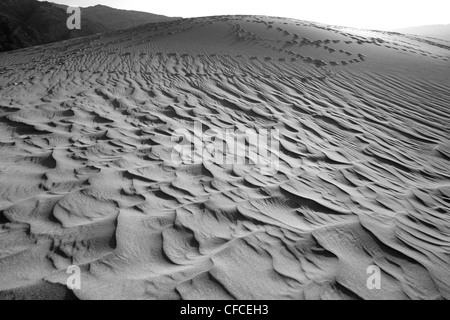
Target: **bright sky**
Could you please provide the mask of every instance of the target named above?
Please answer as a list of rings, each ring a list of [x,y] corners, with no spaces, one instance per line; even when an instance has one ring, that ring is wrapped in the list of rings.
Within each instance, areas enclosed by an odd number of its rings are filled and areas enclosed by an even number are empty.
[[[384,30],[391,30],[397,28],[437,24],[450,24],[450,0],[305,0],[218,0],[49,0],[52,2],[75,6],[85,7],[100,4],[121,9],[142,11],[170,16],[193,17],[216,15],[243,14],[278,16],[351,27]]]

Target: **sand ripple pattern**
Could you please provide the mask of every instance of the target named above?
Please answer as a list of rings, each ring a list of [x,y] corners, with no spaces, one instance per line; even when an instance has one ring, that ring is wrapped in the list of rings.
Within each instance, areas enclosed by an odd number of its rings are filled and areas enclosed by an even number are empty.
[[[449,48],[429,41],[392,34],[353,30],[278,18],[237,16],[188,19],[159,23],[108,34],[0,54],[0,298],[171,299],[450,299],[450,138]],[[272,177],[261,175],[255,166],[206,164],[175,165],[171,157],[173,131],[182,128],[192,131],[196,120],[209,129],[280,129],[280,171]],[[66,287],[66,268],[74,263],[82,268],[82,290],[71,292]],[[366,289],[367,269],[372,264],[382,269],[382,289]]]

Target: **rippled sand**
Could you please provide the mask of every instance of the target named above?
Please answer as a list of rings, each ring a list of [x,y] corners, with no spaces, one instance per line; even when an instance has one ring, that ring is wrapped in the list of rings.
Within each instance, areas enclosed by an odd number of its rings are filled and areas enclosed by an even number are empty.
[[[117,32],[0,54],[0,298],[162,299],[450,299],[450,44],[391,33],[357,30],[273,17],[225,16],[171,21]],[[263,175],[248,158],[244,163],[223,165],[216,163],[176,164],[171,154],[176,142],[172,140],[174,131],[185,128],[195,136],[194,123],[200,120],[207,129],[279,129],[279,169],[276,175]],[[82,271],[82,289],[73,291],[66,289],[67,266],[78,265]],[[369,265],[381,268],[381,289],[369,290],[366,285]]]

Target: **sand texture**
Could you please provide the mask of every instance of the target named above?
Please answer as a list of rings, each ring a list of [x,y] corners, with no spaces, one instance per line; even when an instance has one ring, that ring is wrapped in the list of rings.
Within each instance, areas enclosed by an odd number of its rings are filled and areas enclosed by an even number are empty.
[[[337,27],[274,17],[244,16],[223,16],[171,21],[0,54],[0,298],[83,299],[450,299],[450,46],[419,37]],[[170,156],[174,146],[173,133],[181,128],[196,134],[193,123],[201,121],[207,129],[279,129],[279,172],[265,176],[249,159],[243,164],[192,163],[180,165]],[[82,289],[72,291],[66,288],[67,267],[74,264],[82,269]],[[382,270],[381,290],[367,289],[367,268],[374,264]]]

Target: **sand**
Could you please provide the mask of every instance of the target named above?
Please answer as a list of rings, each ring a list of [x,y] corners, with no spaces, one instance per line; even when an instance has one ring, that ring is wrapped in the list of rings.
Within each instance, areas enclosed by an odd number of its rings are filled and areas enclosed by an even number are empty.
[[[171,21],[0,54],[0,298],[25,299],[450,299],[450,47],[421,37],[332,26],[281,18],[253,16],[222,16]],[[201,163],[179,164],[170,156],[175,144],[171,137],[179,129],[193,130],[196,120],[211,129],[279,129],[279,170],[274,175],[265,175],[250,161],[240,164]],[[81,289],[71,291],[66,286],[68,266],[81,267]],[[368,267],[375,265],[381,269],[381,289],[367,289]]]

